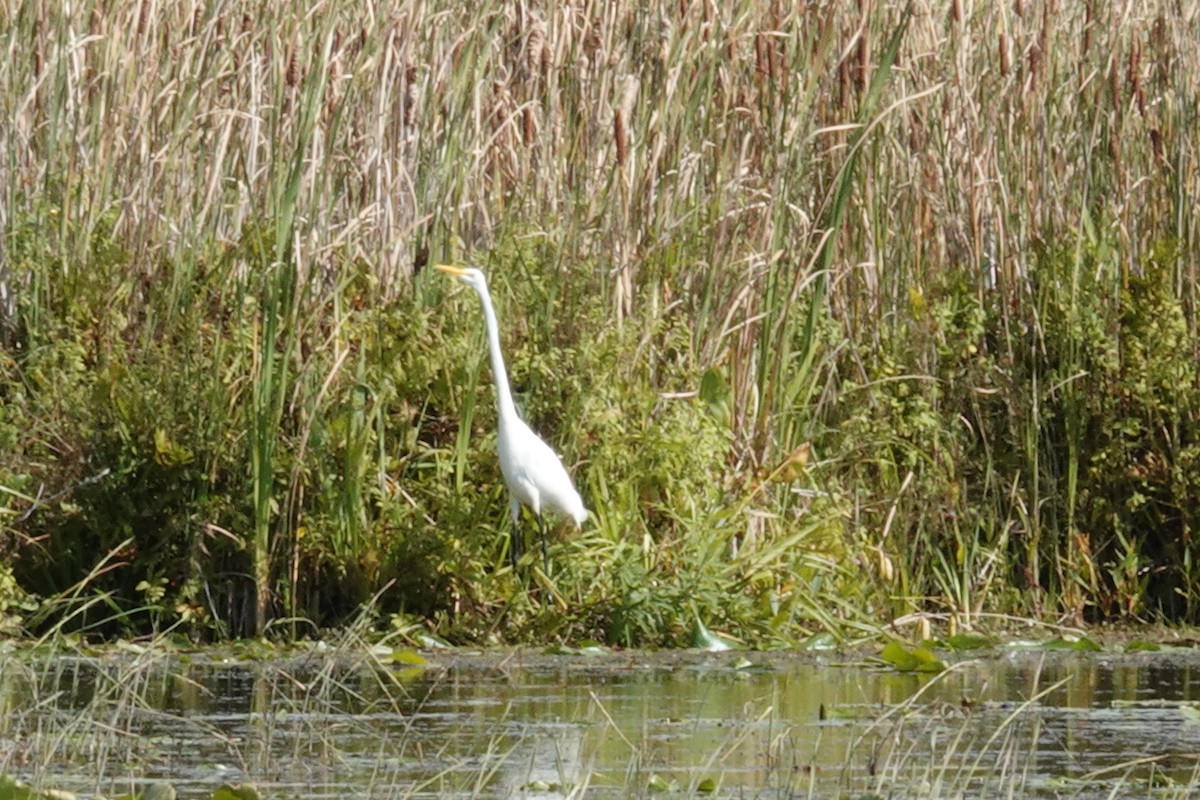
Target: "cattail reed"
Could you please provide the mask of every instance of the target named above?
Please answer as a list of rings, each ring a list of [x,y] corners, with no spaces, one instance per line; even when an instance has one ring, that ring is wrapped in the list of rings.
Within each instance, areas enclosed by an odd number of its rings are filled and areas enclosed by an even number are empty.
[[[285,76],[285,81],[287,86],[294,89],[300,83],[300,74],[298,62],[297,46],[294,40],[288,49],[287,65]]]
[[[869,59],[869,27],[864,23],[861,30],[856,52],[855,66],[853,72],[855,88],[860,95],[864,91],[868,81]]]
[[[533,107],[527,103],[523,109],[523,142],[526,147],[531,147],[534,143],[536,139],[536,124]]]
[[[627,79],[617,112],[614,118],[614,133],[616,145],[618,164],[623,167],[627,160],[629,139],[628,123],[632,116],[640,84],[636,78],[631,77]]]
[[[1011,67],[1007,36],[1005,31],[1001,30],[998,35],[999,65],[1000,75],[1003,77],[1007,75]]]
[[[1141,43],[1135,32],[1131,42],[1128,61],[1127,80],[1141,116],[1145,117],[1146,112],[1145,103],[1145,97],[1141,81]]]
[[[625,113],[623,109],[618,108],[614,116],[614,133],[617,163],[619,167],[623,167],[626,163],[628,151],[628,139],[627,124],[625,118]]]
[[[1093,0],[1088,0],[1085,4],[1085,17],[1083,29],[1083,37],[1082,52],[1083,56],[1087,56],[1090,51],[1092,32],[1094,21]],[[1085,68],[1082,62],[1080,66],[1081,71]]]
[[[1118,62],[1114,59],[1109,70],[1109,75],[1110,91],[1112,99],[1113,111],[1116,112],[1118,122],[1120,121],[1121,101],[1120,68]]]
[[[535,76],[541,74],[543,67],[543,59],[546,55],[545,50],[546,26],[544,20],[536,19],[530,29],[527,40],[525,58],[526,67],[530,74]]]
[[[417,71],[415,64],[407,62],[404,69],[405,83],[403,118],[406,127],[412,126],[418,100]]]

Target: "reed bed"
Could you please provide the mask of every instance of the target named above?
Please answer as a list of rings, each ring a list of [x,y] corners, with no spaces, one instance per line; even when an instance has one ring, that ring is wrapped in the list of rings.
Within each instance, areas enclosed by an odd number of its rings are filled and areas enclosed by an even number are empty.
[[[397,630],[418,622],[460,639],[600,637],[627,643],[681,642],[695,617],[754,641],[792,643],[819,629],[850,637],[910,611],[937,610],[970,627],[985,610],[1086,620],[1158,617],[1196,621],[1192,492],[1200,394],[1196,365],[1196,2],[772,2],[536,3],[338,2],[296,10],[282,3],[6,3],[0,6],[0,227],[4,232],[1,266],[0,612],[30,628],[55,623],[27,609],[69,590],[107,553],[110,567],[92,584],[110,606],[79,621],[102,631],[184,624],[197,635],[296,634],[341,619],[381,589]],[[467,260],[489,269],[525,414],[567,455],[596,521],[581,537],[556,541],[552,575],[506,571],[501,550],[504,501],[491,448],[491,402],[474,305],[423,269],[438,260]]]

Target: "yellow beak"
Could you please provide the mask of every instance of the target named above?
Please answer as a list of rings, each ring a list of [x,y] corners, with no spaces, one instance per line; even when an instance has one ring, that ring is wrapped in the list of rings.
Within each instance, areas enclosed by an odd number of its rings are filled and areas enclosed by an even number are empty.
[[[433,267],[438,270],[454,276],[461,276],[466,273],[464,269],[445,264],[438,264]]]

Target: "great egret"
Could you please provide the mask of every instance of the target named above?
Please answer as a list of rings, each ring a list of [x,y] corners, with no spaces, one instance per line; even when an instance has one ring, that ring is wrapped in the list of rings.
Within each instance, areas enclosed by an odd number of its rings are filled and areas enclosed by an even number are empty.
[[[510,557],[515,571],[520,554],[519,520],[521,503],[529,506],[537,517],[544,563],[548,570],[548,556],[543,511],[550,510],[571,518],[579,528],[585,520],[588,513],[565,468],[557,455],[517,414],[510,389],[500,344],[497,320],[484,273],[474,268],[460,268],[448,265],[436,265],[436,269],[458,278],[474,288],[482,303],[487,333],[490,359],[495,386],[498,417],[498,455],[502,474],[508,490],[513,528],[510,538]]]

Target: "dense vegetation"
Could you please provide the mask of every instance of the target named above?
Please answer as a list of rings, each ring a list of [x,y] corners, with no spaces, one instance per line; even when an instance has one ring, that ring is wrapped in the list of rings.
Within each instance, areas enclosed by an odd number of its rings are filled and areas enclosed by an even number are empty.
[[[988,612],[1054,618],[1200,620],[1196,530],[1200,518],[1200,377],[1197,364],[1197,2],[934,4],[812,2],[486,3],[466,18],[455,3],[323,2],[301,17],[286,3],[134,3],[1,5],[0,120],[0,616],[11,629],[136,633],[179,625],[192,636],[305,635],[373,601],[380,625],[473,641],[601,638],[618,644],[684,643],[695,621],[761,644],[790,644],[819,629],[846,636],[916,612],[939,612],[968,627]],[[506,499],[494,453],[492,390],[477,299],[425,265],[467,261],[489,270],[511,372],[527,417],[564,455],[594,516],[580,533],[554,532],[549,575],[533,557],[516,576],[505,561]]]

